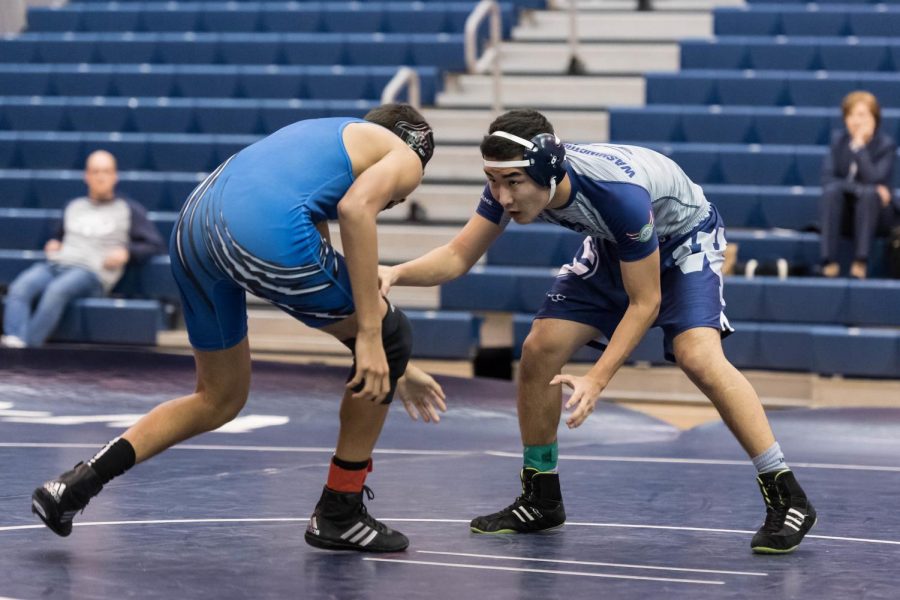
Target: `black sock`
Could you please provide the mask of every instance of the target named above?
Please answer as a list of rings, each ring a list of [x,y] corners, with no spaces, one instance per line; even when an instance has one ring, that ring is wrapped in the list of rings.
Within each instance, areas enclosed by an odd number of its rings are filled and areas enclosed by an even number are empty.
[[[110,442],[88,462],[88,466],[92,467],[99,477],[104,485],[114,478],[122,474],[133,466],[136,460],[136,456],[133,446],[124,438],[115,438]]]
[[[335,465],[343,469],[353,471],[367,469],[371,463],[371,459],[365,461],[353,462],[344,460],[334,455],[332,461]]]

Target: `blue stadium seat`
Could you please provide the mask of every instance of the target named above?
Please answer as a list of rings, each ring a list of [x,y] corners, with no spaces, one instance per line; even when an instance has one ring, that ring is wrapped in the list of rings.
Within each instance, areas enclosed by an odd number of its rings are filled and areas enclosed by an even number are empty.
[[[217,165],[216,158],[215,143],[211,136],[182,135],[172,134],[150,134],[146,137],[150,142],[148,146],[150,168],[160,171],[176,171],[209,172]]]
[[[180,294],[172,274],[169,256],[163,255],[154,257],[138,269],[138,288],[132,295],[148,297],[171,302],[180,302]]]
[[[55,32],[78,31],[82,29],[81,24],[81,15],[83,11],[66,10],[59,7],[40,7],[37,6],[28,8],[26,28],[30,32]]]
[[[157,46],[157,58],[162,62],[168,64],[213,64],[219,62],[219,40],[216,34],[186,32],[188,33],[167,33],[159,34]]]
[[[204,100],[202,105],[196,107],[195,111],[198,128],[201,133],[218,134],[256,134],[262,131],[259,113],[259,103],[254,101],[216,100]]]
[[[817,147],[807,147],[803,151],[795,153],[796,166],[797,174],[800,185],[809,186],[820,185],[822,167],[827,151],[827,147],[823,146]]]
[[[682,115],[682,125],[685,142],[714,143],[743,143],[751,141],[753,117],[749,111],[732,111],[728,113],[711,113],[707,111],[697,112],[685,110]]]
[[[384,31],[384,9],[379,5],[354,4],[339,2],[320,6],[320,23],[321,31],[336,33],[367,33]]]
[[[734,227],[745,227],[762,228],[766,227],[765,219],[760,208],[760,197],[757,186],[716,185],[712,184],[703,187],[707,199],[715,205],[727,228]]]
[[[114,8],[101,8],[81,10],[81,29],[90,32],[118,32],[137,31],[139,27],[140,7],[129,6],[125,4]]]
[[[238,86],[238,68],[234,66],[210,65],[211,66],[201,65],[191,66],[179,65],[175,67],[174,82],[178,95],[188,98],[203,97],[231,98],[237,96]]]
[[[21,136],[16,132],[10,132],[0,131],[0,168],[6,169],[16,167],[19,160],[19,155],[17,143]]]
[[[199,30],[199,8],[194,8],[189,5],[171,3],[166,5],[145,5],[141,11],[139,28],[144,31],[165,32],[183,32]]]
[[[21,65],[11,64],[0,64],[0,87],[7,95],[24,96],[39,96],[46,95],[51,88],[50,81],[51,73],[47,65],[29,65],[28,70],[21,69]]]
[[[772,72],[766,73],[755,73],[751,73],[731,75],[727,74],[716,79],[717,93],[718,101],[722,104],[767,106],[777,106],[787,104],[786,97],[787,86],[783,75]]]
[[[821,73],[814,76],[794,77],[787,80],[787,85],[791,101],[790,103],[796,106],[818,106],[829,107],[840,106],[841,102],[845,95],[858,87],[858,81],[855,75],[848,74],[844,75],[828,73]]]
[[[235,4],[226,5],[224,9],[214,6],[200,11],[199,30],[210,32],[253,32],[258,30],[261,25],[259,4],[254,3],[245,5]]]
[[[420,66],[436,66],[441,69],[453,71],[465,71],[464,44],[462,35],[454,34],[440,34],[436,35],[418,34],[410,34],[409,47],[413,64]]]
[[[255,66],[238,66],[238,93],[242,96],[248,98],[285,99],[305,97],[305,69],[298,67],[271,65],[265,67]]]
[[[755,259],[762,261],[769,261],[784,258],[792,263],[800,265],[814,265],[819,263],[819,238],[818,234],[780,231],[772,232],[732,230],[728,232],[728,241],[738,243],[740,247],[740,255],[742,260]]]
[[[447,7],[442,4],[404,4],[385,4],[383,11],[385,21],[384,30],[393,33],[406,33],[435,34],[449,31],[447,20]],[[377,31],[377,28],[369,31]]]
[[[845,324],[849,294],[847,280],[843,279],[808,278],[790,278],[783,281],[768,278],[764,282],[761,303],[753,320],[770,321],[780,321],[788,323],[828,323]]]
[[[3,104],[3,113],[5,117],[5,121],[9,129],[37,131],[58,131],[63,129],[66,123],[64,105],[52,98],[41,98],[15,97],[4,99]]]
[[[322,15],[323,13],[318,4],[300,4],[287,9],[277,5],[272,6],[265,4],[261,8],[260,17],[261,21],[260,28],[264,31],[287,33],[299,33],[303,32],[310,33],[323,31]]]
[[[413,350],[414,356],[422,358],[449,359],[468,359],[472,357],[479,338],[480,319],[468,312],[432,311],[417,311],[411,310],[405,312],[409,318],[415,342]]]
[[[681,73],[677,75],[666,73],[649,73],[645,75],[646,81],[646,98],[647,104],[714,104],[717,100],[714,91],[713,79],[706,74],[688,73]]]
[[[399,34],[357,34],[343,34],[346,65],[405,65],[413,63],[410,57],[410,36]]]
[[[260,106],[260,115],[262,132],[268,134],[297,121],[314,118],[323,118],[331,115],[328,101],[306,100],[293,99],[295,100],[262,100]]]
[[[30,250],[0,250],[0,285],[8,285],[18,274],[37,262],[44,260],[44,253]]]
[[[681,55],[680,62],[682,69],[745,69],[751,66],[748,57],[747,48],[743,45],[731,43],[721,43],[717,40],[698,39],[700,40],[685,40],[680,43],[680,49]]]
[[[898,29],[900,29],[900,13],[894,8],[889,11],[881,11],[883,10],[861,12],[853,11],[848,13],[848,18],[852,34],[856,36],[865,37],[889,37],[896,36]]]
[[[881,99],[897,98],[900,93],[900,80],[896,73],[867,73],[864,77],[860,77],[857,83],[857,87],[869,91]],[[892,46],[890,49],[892,53],[894,64],[900,65],[900,46]],[[896,105],[888,99],[887,106]],[[851,89],[847,89],[846,92],[852,91]]]
[[[852,281],[849,287],[849,292],[844,322],[855,325],[900,327],[900,282],[884,280],[875,281],[871,280]]]
[[[75,169],[83,167],[82,156],[82,143],[81,134],[60,132],[30,132],[19,135],[18,144],[21,155],[22,164],[30,168],[52,168]]]
[[[761,227],[772,228],[781,228],[799,230],[805,230],[817,225],[820,194],[818,188],[811,189],[805,188],[792,188],[790,192],[773,192],[761,191],[759,195],[760,208],[763,221]],[[802,155],[797,155],[798,163]]]
[[[781,27],[780,12],[759,10],[749,10],[745,7],[715,7],[714,12],[714,31],[715,35],[742,36],[756,35],[761,36],[773,36],[783,33]]]
[[[148,210],[164,210],[169,208],[166,202],[165,191],[165,180],[154,173],[136,172],[137,176],[127,176],[132,174],[125,172],[120,178],[116,188],[118,194],[139,203]]]
[[[50,82],[52,94],[63,96],[106,96],[110,94],[113,77],[110,68],[105,65],[91,65],[83,66],[63,65],[58,68],[54,68]]]
[[[261,136],[238,135],[230,134],[218,134],[212,136],[214,144],[214,152],[215,160],[212,166],[214,168],[247,146],[259,140]]]
[[[649,107],[645,108],[616,108],[610,109],[610,140],[615,141],[666,141],[679,142],[684,141],[684,134],[681,128],[681,113],[684,107]]]
[[[698,183],[722,183],[722,176],[718,150],[718,146],[709,144],[673,145],[654,146],[654,149],[674,160],[692,180]]]
[[[131,111],[126,101],[118,99],[108,99],[103,97],[81,102],[63,100],[65,112],[70,127],[76,131],[97,131],[120,132],[127,131],[129,126]]]
[[[219,54],[223,63],[235,65],[240,64],[257,64],[262,65],[282,63],[281,54],[281,34],[253,33],[231,33],[222,35],[219,45]]]
[[[545,266],[559,266],[570,261],[584,240],[584,236],[554,225],[534,224],[526,227],[510,223],[502,236],[488,249],[487,262],[491,265]],[[536,265],[534,256],[541,256],[540,262]],[[528,248],[528,252],[523,252],[523,248]]]
[[[847,71],[851,72],[893,70],[887,46],[876,44],[853,44],[849,43],[842,45],[825,44],[820,46],[819,53],[822,68],[831,71]]]
[[[381,95],[370,84],[369,70],[364,67],[350,67],[334,66],[332,67],[309,67],[305,78],[308,97],[312,99],[357,99],[376,98]]]
[[[59,325],[51,337],[51,341],[62,341],[86,343],[107,343],[129,345],[155,345],[157,332],[161,328],[162,308],[157,300],[127,300],[108,298],[89,298],[76,301],[67,308]]]
[[[88,63],[97,62],[95,39],[91,38],[70,40],[66,38],[66,34],[39,34],[34,41],[36,52],[40,62],[49,63]]]
[[[805,109],[802,113],[793,110],[776,113],[754,114],[754,129],[757,141],[762,144],[827,144],[829,140],[830,125],[828,114],[834,110]]]
[[[112,75],[113,79],[112,86],[117,95],[132,97],[166,97],[174,95],[175,85],[175,72],[173,67],[168,65],[143,65],[137,66],[117,65]]]
[[[33,207],[34,202],[31,178],[26,175],[27,172],[20,170],[10,170],[4,169],[0,171],[0,206],[7,208],[22,208]]]
[[[54,224],[60,217],[59,211],[51,211],[36,209],[0,208],[0,249],[9,250],[15,249],[24,250],[41,250],[44,244],[53,234]]]
[[[293,65],[327,65],[344,64],[344,44],[341,34],[290,34],[282,34],[281,52],[287,63]]]
[[[811,344],[813,327],[778,323],[757,324],[757,353],[752,359],[752,364],[743,366],[763,369],[805,371],[813,370],[815,362],[813,357],[809,350]]]
[[[128,38],[128,34],[124,34],[115,39],[101,39],[93,42],[98,62],[110,64],[120,63],[125,64],[147,64],[157,62],[156,54],[157,42],[153,39],[133,40]]]
[[[792,40],[788,43],[782,38],[775,38],[775,43],[766,38],[749,38],[748,42],[737,41],[733,43],[746,47],[749,60],[748,68],[762,70],[807,70],[819,68],[818,61],[819,48],[816,40]],[[722,44],[720,40],[720,46],[717,50],[722,51]]]
[[[166,98],[153,99],[149,98],[135,99],[132,108],[132,120],[137,131],[145,133],[188,133],[194,131],[194,100],[176,98],[172,99]]]
[[[83,179],[83,170],[51,170],[49,171],[32,171],[32,176],[34,195],[34,204],[35,208],[56,209],[63,208],[70,199],[85,195],[85,185]]]
[[[778,146],[770,147],[753,146],[749,148],[743,147],[730,147],[721,149],[719,154],[723,183],[732,184],[780,185],[799,185],[795,169],[794,148]]]
[[[788,36],[797,36],[830,37],[845,36],[850,34],[849,25],[846,12],[800,10],[782,10],[780,14],[783,33]]]
[[[900,374],[900,333],[896,330],[884,330],[872,329],[847,331],[846,328],[830,326],[817,326],[813,328],[812,345],[814,360],[814,370],[822,374],[840,374],[861,376],[897,378]]]
[[[202,182],[206,175],[205,171],[191,174],[177,173],[170,174],[166,181],[166,191],[168,203],[168,210],[179,211],[193,190]]]
[[[82,134],[82,143],[80,156],[73,168],[82,168],[88,155],[95,150],[106,150],[110,152],[116,157],[117,165],[120,170],[141,170],[147,168],[147,143],[146,138],[143,134],[94,133]]]
[[[5,63],[30,63],[37,62],[37,46],[32,40],[18,38],[11,34],[0,36],[0,62]]]

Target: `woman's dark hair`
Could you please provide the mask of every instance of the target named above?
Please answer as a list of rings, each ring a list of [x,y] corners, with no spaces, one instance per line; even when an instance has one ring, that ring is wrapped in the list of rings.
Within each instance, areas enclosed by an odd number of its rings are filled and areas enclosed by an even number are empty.
[[[554,128],[544,115],[534,109],[516,109],[505,113],[493,121],[489,127],[489,134],[499,131],[503,131],[517,136],[529,141],[538,134],[546,133],[555,134]],[[480,146],[481,153],[484,158],[498,161],[516,159],[523,155],[523,146],[502,137],[487,135],[483,139]]]

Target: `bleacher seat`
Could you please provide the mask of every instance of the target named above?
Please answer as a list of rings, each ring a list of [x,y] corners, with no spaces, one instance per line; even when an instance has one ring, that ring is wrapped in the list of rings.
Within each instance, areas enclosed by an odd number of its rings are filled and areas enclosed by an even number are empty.
[[[647,73],[647,104],[708,104],[755,106],[783,106],[787,105],[833,107],[838,105],[845,94],[858,89],[866,89],[883,98],[891,98],[900,93],[900,77],[895,73],[848,73],[777,71],[686,70],[676,74],[664,73]]]
[[[683,69],[744,69],[767,70],[831,70],[856,72],[879,71],[895,71],[894,65],[890,51],[900,43],[891,38],[791,37],[763,37],[722,36],[710,39],[681,41],[681,65]]]
[[[813,372],[827,375],[836,374],[888,378],[900,377],[900,332],[871,329],[858,329],[835,326],[801,325],[772,323],[732,322],[736,331],[722,342],[726,355],[735,366],[742,369],[788,370]],[[656,364],[664,364],[661,329],[652,328],[629,357],[629,362],[641,361]],[[532,315],[516,314],[514,318],[514,357],[520,357],[522,344],[531,326]],[[576,361],[595,361],[599,355],[598,351],[585,347],[572,358]]]
[[[479,340],[479,330],[481,319],[469,312],[453,311],[411,311],[406,311],[413,333],[413,355],[422,358],[449,359],[468,359],[472,357]]]
[[[157,300],[129,300],[110,298],[88,298],[75,301],[67,308],[59,325],[51,337],[51,341],[64,341],[84,343],[104,343],[128,345],[155,345],[157,333],[163,326],[163,308]]]
[[[769,2],[765,4],[754,3],[739,7],[718,7],[714,9],[714,31],[717,36],[808,36],[827,37],[832,36],[887,37],[894,36],[900,27],[900,7],[887,4],[872,5],[843,3],[835,5],[817,3],[801,4],[784,3],[778,4]]]

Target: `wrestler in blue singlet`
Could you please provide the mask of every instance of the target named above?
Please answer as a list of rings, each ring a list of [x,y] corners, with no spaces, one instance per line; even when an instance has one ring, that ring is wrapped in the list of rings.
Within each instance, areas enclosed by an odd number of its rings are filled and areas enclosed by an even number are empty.
[[[354,308],[349,277],[343,258],[320,235],[315,224],[337,218],[337,205],[354,181],[351,162],[341,138],[347,124],[366,122],[356,118],[326,118],[298,122],[284,128],[233,155],[194,190],[184,206],[169,243],[172,267],[181,295],[191,346],[201,350],[221,350],[238,344],[247,334],[245,291],[265,299],[306,324],[318,328],[352,315]]]

